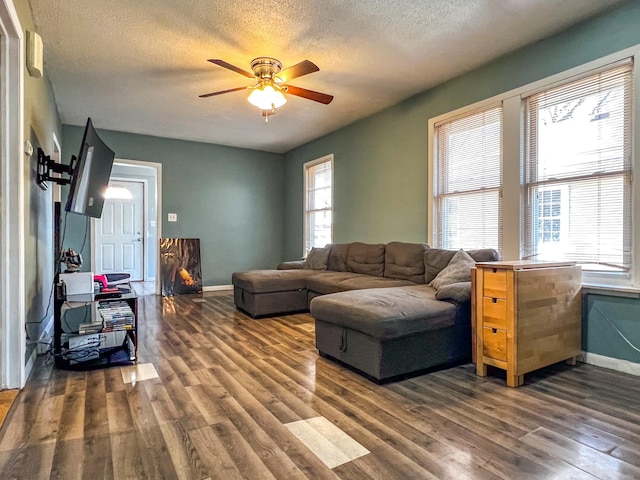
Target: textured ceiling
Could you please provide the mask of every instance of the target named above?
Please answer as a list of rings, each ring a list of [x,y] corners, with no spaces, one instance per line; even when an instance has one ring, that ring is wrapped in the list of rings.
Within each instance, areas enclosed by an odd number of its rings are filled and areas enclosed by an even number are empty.
[[[37,29],[44,41],[45,71],[50,78],[62,123],[82,126],[89,116],[99,128],[242,147],[282,153],[367,116],[527,44],[555,33],[621,2],[617,0],[283,0],[63,0],[30,0]],[[197,95],[251,84],[250,79],[205,61],[209,58],[221,58],[250,72],[250,61],[257,56],[271,56],[280,59],[286,68],[307,58],[319,66],[320,71],[291,81],[293,85],[334,95],[334,101],[328,106],[293,96],[267,124],[258,111],[246,101],[247,92],[241,91],[203,99]]]

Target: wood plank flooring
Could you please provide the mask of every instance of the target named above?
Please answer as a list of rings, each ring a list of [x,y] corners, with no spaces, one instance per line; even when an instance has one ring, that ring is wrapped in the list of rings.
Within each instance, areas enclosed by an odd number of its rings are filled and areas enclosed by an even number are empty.
[[[469,364],[380,386],[316,354],[313,318],[306,314],[254,320],[234,309],[231,292],[211,292],[198,304],[191,295],[165,299],[151,295],[139,299],[139,363],[152,363],[159,378],[124,383],[120,367],[79,373],[57,370],[41,358],[25,389],[19,394],[0,432],[0,479],[338,479],[595,479],[640,479],[640,378],[581,364],[573,368],[562,364],[526,375],[524,387],[508,389],[497,373],[480,379]],[[285,425],[321,416],[371,452],[331,469],[320,460]]]
[[[16,389],[12,390],[8,390],[0,391],[0,427],[1,427],[9,411],[19,392],[19,390]]]

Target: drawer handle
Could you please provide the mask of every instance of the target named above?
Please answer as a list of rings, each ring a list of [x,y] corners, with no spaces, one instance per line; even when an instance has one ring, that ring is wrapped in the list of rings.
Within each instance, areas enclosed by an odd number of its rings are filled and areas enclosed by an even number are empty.
[[[495,304],[497,303],[498,299],[496,298],[492,298],[492,303]]]
[[[491,329],[493,334],[497,334],[497,329],[495,328],[493,328]]]
[[[495,273],[497,273],[497,268],[492,268],[492,272]]]

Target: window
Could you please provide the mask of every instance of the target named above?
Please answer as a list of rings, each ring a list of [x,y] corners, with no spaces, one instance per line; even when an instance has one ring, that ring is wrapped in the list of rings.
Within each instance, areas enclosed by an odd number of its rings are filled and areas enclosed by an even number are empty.
[[[640,194],[640,135],[632,122],[640,117],[640,95],[633,95],[634,85],[640,84],[640,70],[635,65],[640,49],[639,45],[433,118],[429,119],[429,159],[432,178],[428,186],[430,220],[427,242],[434,246],[451,249],[489,247],[497,248],[504,260],[574,261],[582,267],[584,284],[640,287],[640,222],[635,221]]]
[[[502,208],[501,193],[501,166],[502,162],[501,147],[502,107],[493,107],[479,112],[475,112],[435,126],[434,181],[434,234],[432,242],[435,246],[448,249],[469,248],[494,248],[500,251],[501,243],[501,212]]]
[[[562,209],[561,206],[562,191],[558,189],[543,190],[541,189],[537,192],[536,211],[536,244],[539,245],[554,243],[559,243],[561,234],[561,221],[560,217]]]
[[[536,193],[536,198],[534,203],[533,218],[533,232],[535,248],[539,255],[535,258],[553,257],[554,252],[566,249],[568,221],[567,189],[557,186],[553,188],[540,188]]]
[[[305,193],[304,212],[304,243],[303,248],[305,257],[313,247],[322,247],[332,242],[332,213],[333,155],[329,155],[314,161],[305,163],[304,168],[304,189]]]
[[[627,63],[524,98],[525,118],[524,172],[523,257],[544,260],[571,260],[580,263],[584,270],[627,272],[631,266],[631,111],[632,107],[631,86],[632,64]]]

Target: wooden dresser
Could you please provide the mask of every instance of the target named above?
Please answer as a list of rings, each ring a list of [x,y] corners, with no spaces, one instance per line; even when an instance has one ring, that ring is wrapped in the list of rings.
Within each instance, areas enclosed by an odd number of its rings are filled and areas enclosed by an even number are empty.
[[[478,376],[486,376],[486,366],[491,365],[507,371],[507,386],[516,387],[523,384],[525,373],[565,360],[573,364],[581,351],[581,268],[572,262],[499,261],[477,263],[472,275],[473,285],[473,332],[477,372]]]

